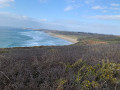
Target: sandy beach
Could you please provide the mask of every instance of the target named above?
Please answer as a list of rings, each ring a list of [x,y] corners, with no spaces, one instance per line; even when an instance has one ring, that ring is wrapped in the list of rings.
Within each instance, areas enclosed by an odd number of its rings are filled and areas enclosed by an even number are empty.
[[[73,44],[78,42],[77,39],[78,38],[74,38],[66,35],[63,35],[55,33],[49,32],[48,34],[52,36],[56,37],[69,41],[73,43]]]

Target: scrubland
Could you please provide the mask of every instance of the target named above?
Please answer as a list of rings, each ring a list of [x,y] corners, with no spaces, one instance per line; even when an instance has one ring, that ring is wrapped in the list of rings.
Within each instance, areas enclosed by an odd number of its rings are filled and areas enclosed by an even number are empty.
[[[96,34],[87,33],[75,32],[77,33],[69,32],[59,32],[59,34],[70,35],[76,36],[77,37],[79,42],[78,43],[66,46],[45,46],[31,47],[27,47],[19,48],[21,47],[11,48],[1,48],[0,51],[0,90],[120,90],[120,40],[119,42],[120,38],[119,36],[108,35]]]

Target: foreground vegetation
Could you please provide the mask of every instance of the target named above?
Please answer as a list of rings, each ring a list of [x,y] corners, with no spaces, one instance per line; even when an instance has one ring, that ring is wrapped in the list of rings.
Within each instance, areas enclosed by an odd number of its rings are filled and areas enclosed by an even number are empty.
[[[65,65],[66,70],[66,74],[67,72],[69,76],[69,73],[73,72],[71,76],[71,77],[67,78],[69,77],[62,79],[64,78],[60,79],[59,85],[57,89],[57,90],[61,90],[67,87],[67,90],[71,89],[80,90],[102,90],[100,89],[115,90],[120,89],[120,86],[118,86],[120,82],[120,64],[112,63],[108,62],[110,61],[104,62],[104,61],[100,64],[94,65],[94,66],[86,64],[87,63],[82,60],[79,60],[77,61],[71,65]],[[69,89],[68,87],[69,85]]]
[[[73,45],[65,46],[44,46],[34,47],[14,48],[0,49],[0,90],[120,90],[120,50],[119,37],[115,36],[106,36],[104,37],[100,35],[92,34],[92,35],[87,33],[87,34],[82,35],[86,37],[91,36],[91,38],[83,39],[77,38],[79,39],[79,43]],[[94,43],[88,42],[84,44],[85,43],[80,43],[81,41],[86,40],[91,40],[95,41],[97,37],[97,41],[108,42],[106,43]],[[100,40],[100,37],[104,39]]]

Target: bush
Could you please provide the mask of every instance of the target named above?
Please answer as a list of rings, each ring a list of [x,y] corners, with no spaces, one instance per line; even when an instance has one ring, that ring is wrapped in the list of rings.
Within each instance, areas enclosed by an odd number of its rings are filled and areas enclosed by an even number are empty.
[[[68,73],[70,69],[70,73],[72,71],[74,72],[72,78],[73,76],[72,80],[71,85],[75,90],[80,90],[78,89],[85,90],[100,90],[105,89],[114,90],[118,90],[117,87],[117,86],[120,82],[120,64],[113,63],[108,61],[106,62],[103,61],[101,64],[96,65],[92,66],[87,64],[83,61],[81,60],[79,60],[74,63],[75,64],[69,65],[69,70],[67,71]],[[65,86],[65,83],[70,83],[69,81],[70,77],[67,81],[66,79],[66,82],[62,84],[62,85],[64,84]],[[77,73],[76,71],[77,68]],[[78,68],[79,66],[79,70]]]

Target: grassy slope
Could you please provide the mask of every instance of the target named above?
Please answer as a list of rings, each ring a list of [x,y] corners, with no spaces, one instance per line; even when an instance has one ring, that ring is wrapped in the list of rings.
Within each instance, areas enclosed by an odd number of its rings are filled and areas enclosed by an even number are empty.
[[[58,32],[54,31],[54,33],[57,33],[67,35],[73,35],[74,37],[78,37],[79,43],[73,45],[67,46],[48,46],[30,47],[6,49],[0,49],[0,90],[31,90],[63,90],[61,89],[68,90],[81,90],[79,89],[87,90],[91,90],[89,89],[96,90],[104,89],[111,90],[119,90],[120,86],[119,81],[120,77],[120,65],[119,67],[120,59],[120,47],[119,43],[120,37],[108,35],[101,35],[88,33],[84,33],[62,32]],[[106,42],[105,44],[101,43],[99,42]],[[84,44],[83,41],[87,41]]]

